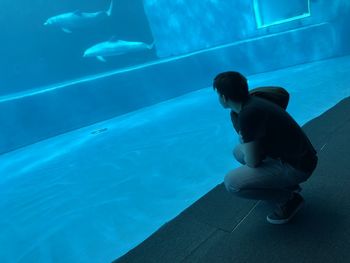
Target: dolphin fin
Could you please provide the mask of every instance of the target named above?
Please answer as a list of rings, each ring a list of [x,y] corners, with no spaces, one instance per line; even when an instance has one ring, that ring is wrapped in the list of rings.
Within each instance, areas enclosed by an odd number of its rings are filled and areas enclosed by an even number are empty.
[[[106,13],[107,16],[111,16],[113,7],[114,2],[113,4],[113,0],[111,0],[109,8],[106,12]]]
[[[149,49],[153,49],[155,42],[154,40],[152,43],[147,45],[148,50]]]
[[[107,62],[105,58],[102,56],[98,56],[96,57],[99,61],[106,62]]]
[[[72,33],[72,31],[66,28],[62,28],[62,30],[66,33]]]

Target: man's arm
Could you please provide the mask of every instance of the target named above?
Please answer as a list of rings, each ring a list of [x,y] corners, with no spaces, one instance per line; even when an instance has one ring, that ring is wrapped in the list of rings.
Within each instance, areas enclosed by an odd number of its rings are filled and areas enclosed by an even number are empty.
[[[246,143],[243,142],[242,137],[240,132],[239,134],[240,140],[242,143],[242,148],[244,156],[244,160],[247,165],[252,168],[256,168],[260,163],[262,160],[262,149],[260,144],[259,141],[253,141]]]
[[[245,143],[243,144],[244,160],[247,165],[252,168],[256,168],[260,163],[262,161],[260,151],[261,153],[259,142],[255,141],[251,141],[253,142]]]

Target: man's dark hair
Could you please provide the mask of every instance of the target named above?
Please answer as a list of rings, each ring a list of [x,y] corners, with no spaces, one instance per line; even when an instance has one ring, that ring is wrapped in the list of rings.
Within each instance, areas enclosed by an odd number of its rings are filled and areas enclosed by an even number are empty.
[[[224,95],[225,98],[231,100],[235,102],[242,102],[246,100],[249,96],[248,85],[247,80],[241,73],[232,71],[227,71],[229,72],[223,72],[217,75],[214,80],[213,85],[214,90],[217,90],[220,95]]]

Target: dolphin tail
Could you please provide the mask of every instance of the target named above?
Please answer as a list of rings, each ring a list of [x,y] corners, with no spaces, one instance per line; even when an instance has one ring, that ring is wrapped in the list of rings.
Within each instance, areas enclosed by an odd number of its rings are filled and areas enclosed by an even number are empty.
[[[113,7],[113,4],[114,0],[111,0],[110,5],[107,11],[106,10],[106,15],[109,16],[111,16]]]

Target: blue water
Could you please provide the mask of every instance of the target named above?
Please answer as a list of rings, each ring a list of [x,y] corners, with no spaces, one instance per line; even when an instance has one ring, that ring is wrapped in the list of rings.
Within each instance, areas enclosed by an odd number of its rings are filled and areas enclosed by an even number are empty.
[[[232,151],[238,140],[230,122],[229,112],[222,109],[212,88],[205,73],[230,65],[247,70],[250,88],[267,85],[283,86],[291,95],[288,111],[300,125],[318,116],[344,98],[350,95],[350,57],[349,38],[347,32],[349,2],[345,0],[307,1],[310,9],[307,15],[293,9],[292,14],[305,16],[287,23],[276,12],[275,0],[262,0],[266,10],[258,14],[274,26],[265,27],[256,23],[256,1],[206,1],[205,5],[196,1],[116,0],[112,16],[88,27],[66,33],[60,28],[47,28],[42,25],[51,16],[79,9],[87,13],[107,9],[111,1],[41,1],[1,1],[0,23],[8,25],[2,31],[0,71],[0,110],[0,119],[17,124],[8,128],[5,124],[0,131],[1,148],[0,163],[0,262],[110,262],[136,246],[164,224],[172,219],[222,181],[226,173],[239,165],[233,158]],[[84,50],[95,43],[109,40],[112,36],[129,41],[155,42],[155,49],[106,58],[107,62],[82,57]],[[137,110],[129,111],[109,112],[92,107],[87,109],[85,105],[102,105],[106,97],[112,98],[109,103]],[[158,103],[145,107],[135,104],[135,100],[143,103],[146,98],[136,96],[149,89],[149,100]],[[147,79],[147,86],[141,82],[136,89],[126,84],[137,82],[138,78]],[[177,79],[166,85],[162,76],[170,73]],[[313,41],[304,42],[307,32],[315,32]],[[174,98],[175,91],[171,88],[189,92]],[[78,128],[70,121],[84,117]],[[17,134],[25,134],[20,143],[16,144]],[[62,130],[49,130],[53,122]],[[287,43],[296,46],[293,54]],[[51,114],[50,121],[41,111]],[[279,49],[271,44],[282,42]],[[93,121],[88,121],[85,117],[90,114]],[[283,16],[289,12],[283,8]],[[323,36],[331,36],[325,42]],[[274,70],[284,65],[284,69]],[[124,95],[131,100],[123,100]],[[5,149],[8,144],[13,148]]]
[[[99,21],[88,26],[73,30],[72,34],[64,33],[60,28],[53,28],[42,26],[48,18],[63,13],[79,10],[83,12],[93,12],[107,10],[111,0],[68,0],[46,1],[6,0],[0,2],[0,21],[3,25],[0,46],[0,53],[1,57],[0,66],[1,73],[0,78],[0,95],[26,90],[82,77],[87,75],[94,74],[121,67],[128,66],[156,59],[155,50],[133,54],[123,55],[113,59],[109,59],[107,63],[97,63],[95,59],[82,59],[84,50],[96,43],[109,40],[113,35],[124,40],[133,41],[152,42],[153,38],[141,0],[130,0],[126,1],[116,0],[111,17]]]
[[[60,28],[49,28],[42,25],[49,17],[68,12],[79,10],[83,12],[93,12],[107,10],[111,0],[70,0],[50,1],[2,0],[0,4],[0,21],[3,25],[0,46],[0,95],[27,90],[103,72],[171,56],[184,54],[202,49],[277,32],[281,32],[302,26],[343,19],[345,27],[349,22],[348,17],[350,2],[346,0],[326,0],[322,1],[308,0],[292,0],[290,5],[291,9],[290,15],[294,16],[304,11],[304,7],[299,10],[295,10],[296,6],[306,6],[298,2],[308,2],[310,6],[310,16],[296,21],[266,28],[257,29],[257,15],[271,22],[277,22],[274,13],[278,13],[281,8],[279,0],[257,0],[247,1],[243,0],[227,1],[212,0],[208,1],[158,0],[115,0],[115,6],[110,17],[74,31],[70,34],[64,33]],[[97,43],[108,40],[112,37],[130,41],[157,42],[154,50],[120,56],[108,60],[108,63],[98,63],[93,59],[82,59],[85,48]],[[254,2],[258,2],[270,12],[258,12],[254,6]],[[277,16],[280,20],[287,14],[286,10],[282,10],[282,16]],[[265,6],[271,6],[270,10]]]

